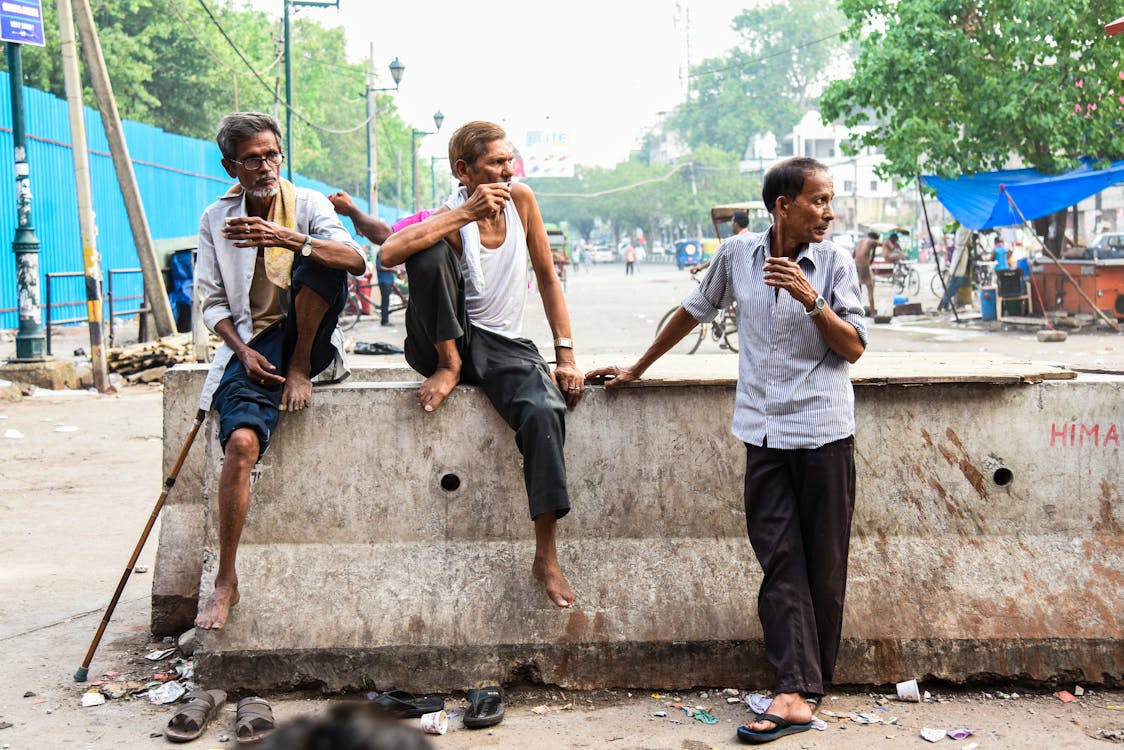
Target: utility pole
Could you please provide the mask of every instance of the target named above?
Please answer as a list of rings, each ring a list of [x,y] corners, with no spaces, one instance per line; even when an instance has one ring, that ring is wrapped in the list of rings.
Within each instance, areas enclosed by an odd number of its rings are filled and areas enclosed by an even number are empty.
[[[293,176],[292,125],[292,98],[291,35],[291,28],[290,19],[292,6],[329,7],[334,7],[338,9],[338,0],[284,0],[283,19],[284,53],[286,86],[285,103],[286,107],[285,118],[285,140],[286,170],[287,178],[291,183]]]
[[[69,118],[84,266],[91,362],[94,385],[101,394],[112,390],[108,377],[106,356],[103,343],[104,327],[102,316],[102,269],[96,241],[97,233],[89,172],[88,153],[83,114],[82,89],[78,60],[71,0],[58,0],[57,5],[62,59]]]
[[[147,300],[151,308],[158,336],[172,335],[176,330],[175,324],[162,273],[159,267],[148,224],[120,119],[93,18],[89,0],[73,0],[75,17],[84,57],[110,149],[117,177],[127,211],[137,253],[142,270]]]

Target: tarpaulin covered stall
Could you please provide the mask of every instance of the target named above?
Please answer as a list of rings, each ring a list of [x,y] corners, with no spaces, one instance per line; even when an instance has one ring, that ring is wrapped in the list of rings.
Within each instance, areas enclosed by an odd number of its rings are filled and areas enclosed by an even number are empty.
[[[1015,213],[1001,187],[1005,189],[1027,220],[1033,220],[1067,208],[1119,182],[1124,182],[1124,160],[1115,162],[1106,169],[1095,169],[1091,159],[1074,171],[1050,176],[1033,169],[1007,170],[963,176],[951,179],[930,175],[920,177],[923,183],[937,191],[938,199],[963,226],[976,231],[997,227],[1021,224],[1023,220]]]

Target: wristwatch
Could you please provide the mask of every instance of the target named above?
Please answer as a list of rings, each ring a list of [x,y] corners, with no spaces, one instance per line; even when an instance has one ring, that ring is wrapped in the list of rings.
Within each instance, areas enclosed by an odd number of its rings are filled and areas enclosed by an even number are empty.
[[[307,235],[305,240],[300,249],[300,254],[306,257],[311,255],[313,248],[313,238],[311,235]]]
[[[559,337],[554,339],[553,344],[555,348],[566,348],[573,349],[573,342],[572,338],[564,337]]]
[[[818,295],[814,302],[811,310],[806,310],[806,315],[809,317],[814,317],[820,314],[826,305],[826,300],[822,295]]]

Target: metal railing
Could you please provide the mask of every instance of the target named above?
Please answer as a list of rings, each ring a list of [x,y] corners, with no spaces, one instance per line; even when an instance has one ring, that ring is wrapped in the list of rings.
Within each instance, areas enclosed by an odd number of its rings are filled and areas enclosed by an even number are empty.
[[[45,304],[43,306],[44,323],[46,332],[46,354],[52,355],[52,325],[64,325],[78,323],[89,323],[88,302],[69,302],[53,303],[52,282],[60,278],[86,277],[84,272],[52,272],[46,274]],[[141,316],[139,325],[138,340],[146,340],[144,314],[151,312],[151,306],[147,303],[145,294],[115,297],[114,292],[114,276],[122,274],[142,274],[142,268],[128,268],[126,269],[112,269],[106,272],[106,294],[104,302],[107,311],[109,327],[108,336],[108,344],[112,347],[114,340],[116,315],[128,315],[137,314]],[[64,318],[53,318],[54,311],[59,308],[69,308],[78,306],[85,308],[81,316]],[[119,304],[140,300],[136,307],[120,309]]]

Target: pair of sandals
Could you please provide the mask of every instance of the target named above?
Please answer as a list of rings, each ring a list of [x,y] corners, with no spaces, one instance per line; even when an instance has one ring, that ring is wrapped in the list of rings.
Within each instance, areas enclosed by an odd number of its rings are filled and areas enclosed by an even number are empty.
[[[194,740],[203,735],[209,722],[214,719],[226,702],[226,692],[219,690],[197,690],[186,694],[187,701],[170,718],[163,732],[169,741],[181,743]],[[259,743],[276,727],[270,704],[262,698],[252,696],[239,700],[236,707],[235,738],[239,744],[250,745]]]
[[[469,706],[463,720],[465,728],[482,728],[497,725],[504,717],[504,702],[502,689],[496,685],[467,691]],[[417,718],[426,714],[444,710],[445,703],[441,698],[418,697],[403,690],[393,690],[378,694],[371,702],[397,718]]]

